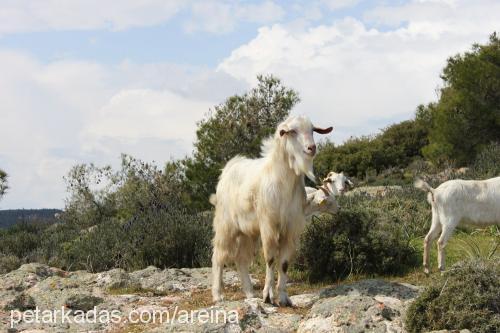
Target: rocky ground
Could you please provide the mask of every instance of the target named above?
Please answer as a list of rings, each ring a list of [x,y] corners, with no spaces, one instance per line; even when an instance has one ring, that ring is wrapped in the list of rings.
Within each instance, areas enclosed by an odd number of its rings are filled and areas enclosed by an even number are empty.
[[[259,298],[244,300],[238,289],[239,282],[235,271],[225,271],[225,279],[227,300],[215,305],[210,303],[209,280],[210,268],[190,269],[169,269],[163,270],[153,267],[130,273],[117,269],[101,273],[94,274],[83,271],[67,272],[40,264],[27,264],[14,271],[0,276],[0,320],[3,327],[2,332],[150,332],[313,332],[403,332],[402,317],[408,305],[419,293],[419,288],[413,285],[376,280],[364,280],[359,282],[328,287],[292,296],[293,308],[280,308],[264,303]],[[289,290],[303,290],[292,285]],[[254,280],[258,288],[260,281]],[[19,315],[24,311],[24,319]],[[62,311],[66,312],[64,319]]]

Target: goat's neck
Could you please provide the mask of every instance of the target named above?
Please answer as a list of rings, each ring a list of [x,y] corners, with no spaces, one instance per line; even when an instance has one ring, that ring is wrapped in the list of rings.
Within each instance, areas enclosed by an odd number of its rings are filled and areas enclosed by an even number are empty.
[[[304,175],[297,175],[294,170],[290,167],[289,162],[289,157],[286,151],[284,151],[283,147],[280,147],[277,141],[275,146],[271,152],[267,157],[269,162],[272,166],[270,169],[278,178],[285,179],[286,181],[292,188],[296,186],[303,186]]]

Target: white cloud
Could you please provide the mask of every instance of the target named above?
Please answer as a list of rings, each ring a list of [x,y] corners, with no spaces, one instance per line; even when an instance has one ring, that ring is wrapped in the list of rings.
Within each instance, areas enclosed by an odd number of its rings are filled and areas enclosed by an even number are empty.
[[[285,13],[283,8],[271,1],[266,1],[255,4],[248,4],[232,1],[220,1],[212,0],[210,1],[202,1],[193,3],[192,8],[193,17],[185,23],[185,29],[190,32],[200,31],[207,31],[213,33],[226,33],[232,31],[239,22],[249,22],[263,24],[280,21],[283,17]]]
[[[330,10],[335,10],[354,6],[360,2],[360,0],[321,0],[321,2],[327,6]]]
[[[182,152],[189,152],[191,145],[195,138],[196,120],[200,119],[214,103],[189,100],[168,90],[159,91],[150,89],[129,89],[121,91],[112,97],[107,104],[99,110],[97,116],[93,121],[84,131],[83,135],[85,143],[84,147],[91,150],[101,148],[106,154],[113,153],[101,142],[111,139],[132,143],[151,138],[168,142],[182,141]]]
[[[54,30],[78,30],[101,29],[121,30],[131,27],[156,25],[169,19],[185,6],[186,1],[181,0],[157,0],[137,1],[131,0],[111,1],[85,0],[62,1],[56,0],[41,1],[21,0],[2,2],[0,6],[0,34],[23,32]]]
[[[284,9],[272,1],[267,0],[259,3],[247,3],[236,0],[219,1],[189,0],[148,0],[144,1],[128,0],[113,1],[85,0],[62,1],[58,0],[34,1],[26,0],[0,2],[0,36],[13,33],[45,31],[84,30],[123,30],[136,27],[145,27],[158,25],[167,22],[182,11],[186,12],[190,18],[187,20],[186,27],[189,31],[207,31],[213,33],[222,33],[232,31],[238,23],[249,22],[261,24],[278,21],[284,16]]]
[[[73,164],[85,162],[118,165],[120,153],[127,153],[147,161],[155,161],[160,165],[174,157],[179,158],[191,152],[197,122],[212,105],[222,102],[223,98],[245,89],[242,83],[227,75],[206,69],[158,63],[143,65],[125,62],[115,66],[79,61],[60,61],[44,64],[25,54],[18,52],[0,50],[0,127],[0,167],[8,172],[11,189],[0,204],[1,208],[36,207],[62,207],[65,194],[65,185],[62,178]]]
[[[310,28],[304,27],[299,30],[280,24],[260,28],[257,37],[236,49],[219,65],[218,70],[253,84],[257,73],[274,73],[301,93],[302,101],[294,112],[307,114],[321,124],[333,123],[337,130],[332,137],[338,142],[354,135],[373,133],[390,122],[411,117],[417,105],[435,100],[436,96],[435,90],[441,83],[439,75],[449,56],[467,49],[475,42],[486,42],[489,34],[500,25],[500,17],[494,17],[496,7],[488,1],[463,4],[457,1],[452,3],[421,2],[400,6],[386,6],[367,13],[366,17],[373,21],[394,24],[392,29],[367,28],[366,24],[358,19],[348,18],[337,20],[332,25],[322,25]]]

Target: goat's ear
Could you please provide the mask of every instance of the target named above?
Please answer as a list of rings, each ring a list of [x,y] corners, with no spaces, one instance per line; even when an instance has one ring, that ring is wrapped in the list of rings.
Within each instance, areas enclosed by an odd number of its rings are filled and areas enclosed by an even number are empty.
[[[326,134],[330,133],[333,129],[333,127],[329,127],[325,129],[316,127],[313,127],[313,131],[321,134]]]

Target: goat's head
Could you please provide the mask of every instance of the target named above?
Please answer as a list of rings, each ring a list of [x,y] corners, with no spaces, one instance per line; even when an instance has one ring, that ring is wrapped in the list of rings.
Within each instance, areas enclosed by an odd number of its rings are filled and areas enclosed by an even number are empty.
[[[315,181],[313,170],[313,159],[316,153],[316,146],[313,135],[313,132],[324,134],[330,133],[333,128],[331,127],[324,129],[315,127],[307,117],[303,116],[291,116],[283,122],[279,124],[275,135],[278,139],[283,140],[290,167],[294,170],[297,175],[304,174],[313,181]]]
[[[314,206],[315,210],[321,212],[325,212],[336,213],[339,208],[338,204],[333,194],[326,194],[323,190],[319,189],[307,195],[307,200],[308,204]]]
[[[327,176],[323,181],[323,183],[328,189],[332,193],[337,195],[341,195],[346,192],[349,188],[354,186],[353,182],[343,173],[330,172]]]

